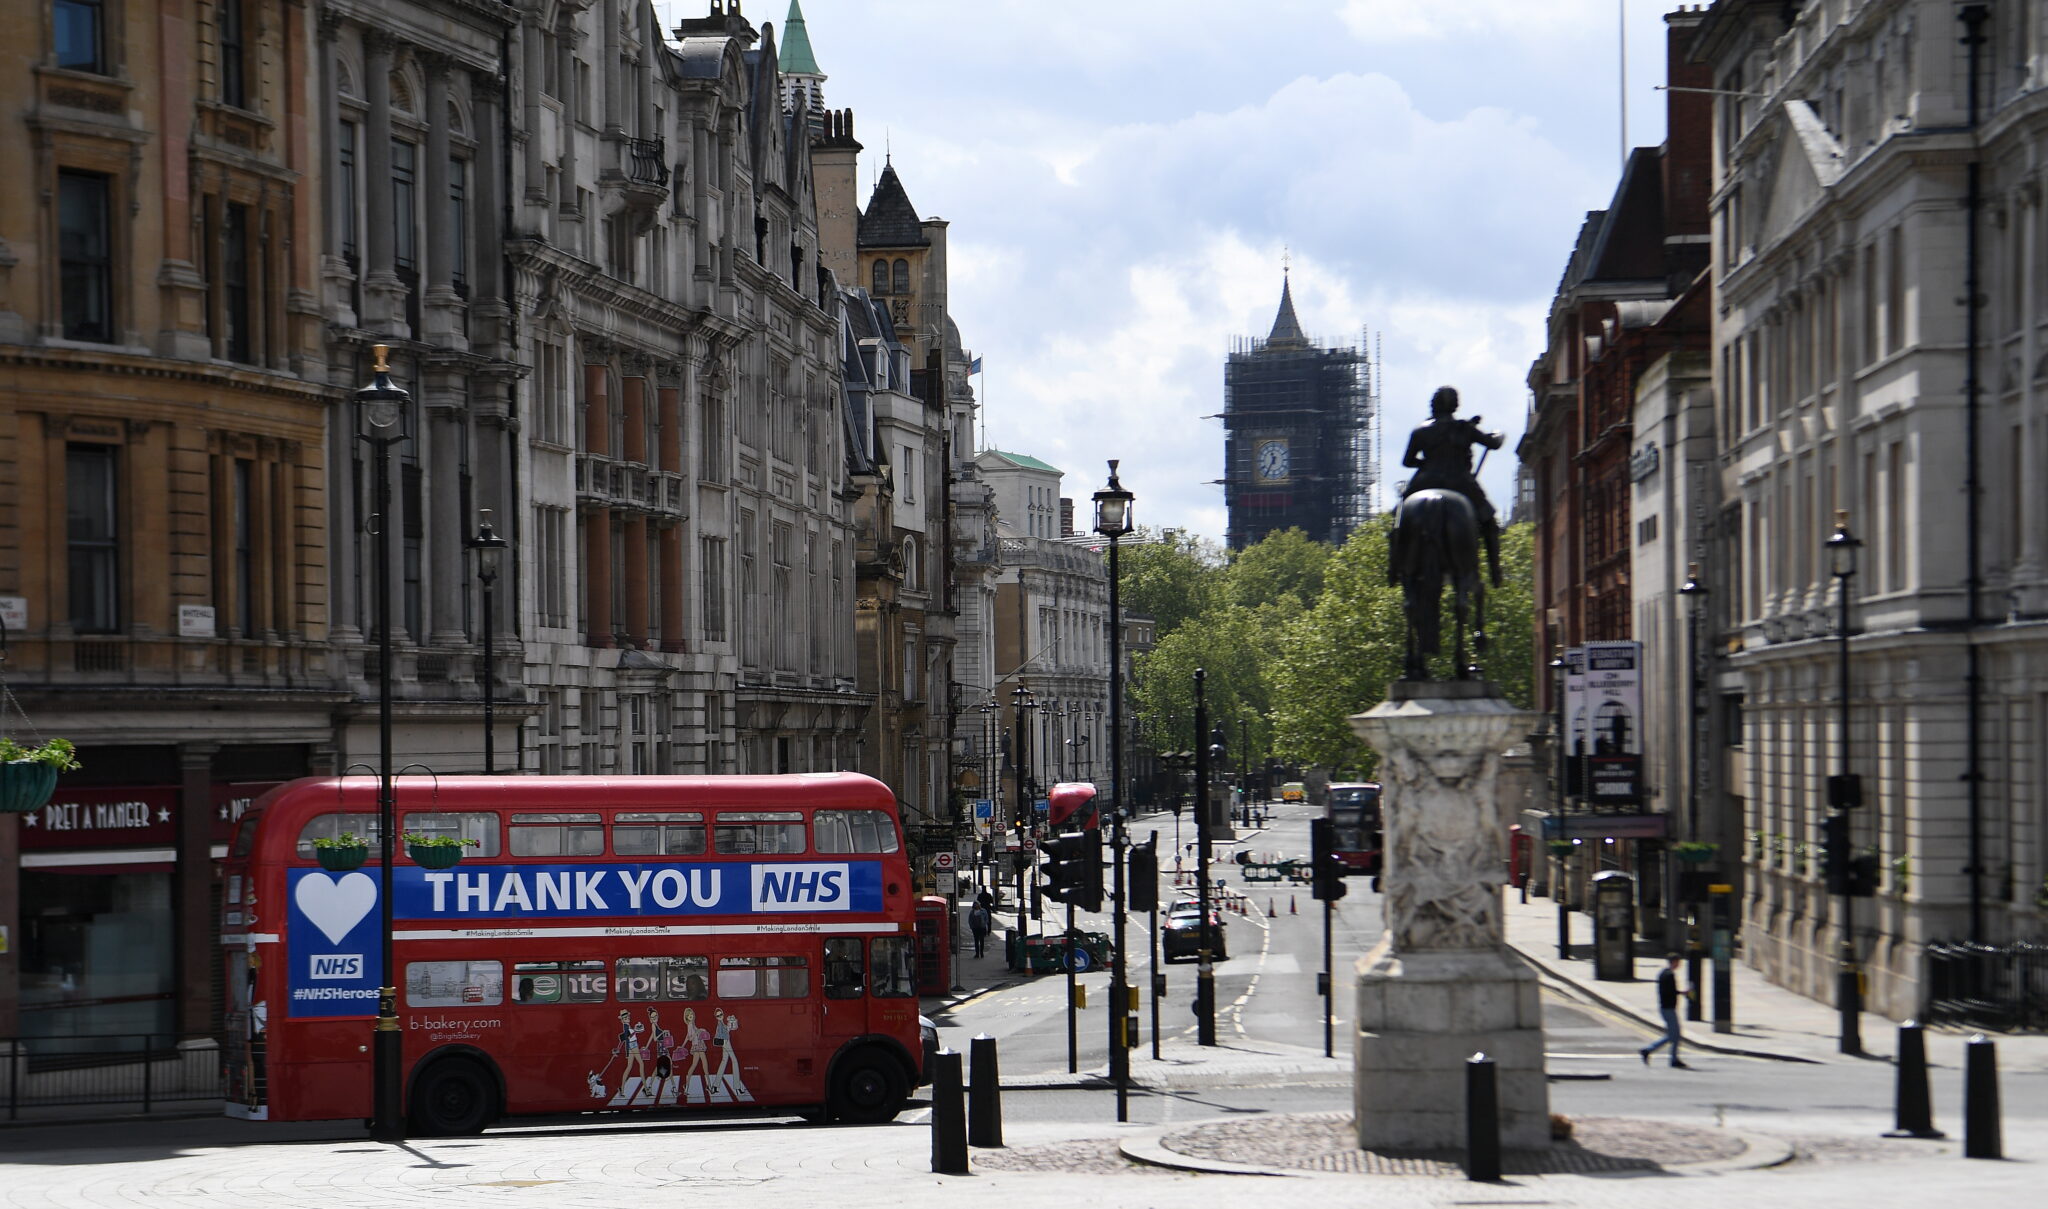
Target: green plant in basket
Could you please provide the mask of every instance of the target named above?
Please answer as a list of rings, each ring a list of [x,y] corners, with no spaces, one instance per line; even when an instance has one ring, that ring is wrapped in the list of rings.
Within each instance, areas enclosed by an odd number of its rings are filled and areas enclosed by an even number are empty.
[[[313,843],[316,858],[323,868],[331,871],[340,872],[359,868],[366,862],[369,848],[368,840],[352,832],[342,832],[334,836],[314,838]]]
[[[35,747],[24,747],[13,739],[0,737],[0,763],[12,764],[33,763],[53,767],[59,772],[76,771],[82,766],[76,757],[74,743],[65,739],[53,739]]]
[[[1701,841],[1682,841],[1671,845],[1671,851],[1679,861],[1691,864],[1705,863],[1712,860],[1718,852],[1718,844]]]
[[[433,835],[425,833],[409,832],[403,834],[408,854],[416,864],[429,868],[448,868],[461,860],[465,848],[479,846],[479,841],[445,834]]]
[[[62,739],[54,739],[33,747],[25,747],[12,738],[0,738],[0,813],[26,813],[38,809],[50,799],[60,773],[79,769],[79,765],[72,742]]]

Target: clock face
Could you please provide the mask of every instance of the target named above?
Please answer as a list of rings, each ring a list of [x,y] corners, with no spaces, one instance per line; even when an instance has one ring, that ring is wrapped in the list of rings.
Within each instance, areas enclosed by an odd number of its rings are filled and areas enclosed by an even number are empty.
[[[1290,464],[1289,447],[1285,441],[1272,440],[1259,443],[1256,453],[1256,466],[1258,477],[1265,480],[1280,480],[1288,477]]]

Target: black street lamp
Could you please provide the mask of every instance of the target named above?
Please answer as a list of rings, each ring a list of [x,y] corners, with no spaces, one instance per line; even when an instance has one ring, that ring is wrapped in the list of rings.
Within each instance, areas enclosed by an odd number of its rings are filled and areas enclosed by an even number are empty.
[[[380,930],[381,971],[378,1015],[372,1042],[373,1076],[371,1134],[379,1142],[396,1143],[405,1141],[401,1080],[401,1033],[396,1011],[395,964],[393,937],[393,873],[396,831],[392,741],[392,610],[390,564],[390,448],[408,439],[402,423],[411,395],[391,381],[387,345],[374,345],[373,382],[354,393],[359,427],[366,425],[369,431],[355,434],[372,448],[374,456],[373,495],[376,620],[378,651]]]
[[[1687,618],[1686,655],[1687,722],[1689,733],[1686,745],[1685,834],[1688,840],[1700,843],[1699,800],[1700,771],[1704,734],[1703,678],[1699,664],[1699,617],[1709,591],[1701,580],[1699,564],[1689,562],[1685,579],[1677,591],[1685,603]],[[1687,905],[1687,913],[1692,917],[1687,946],[1688,980],[1693,992],[1687,1008],[1689,1021],[1703,1020],[1704,1008],[1699,992],[1703,958],[1696,896]],[[1674,894],[1670,899],[1675,905],[1679,898]]]
[[[1041,708],[1026,683],[1021,680],[1011,694],[1013,710],[1013,745],[1016,785],[1016,800],[1014,804],[1014,821],[1026,855],[1025,863],[1019,866],[1017,883],[1019,928],[1020,933],[1026,929],[1025,917],[1029,906],[1024,880],[1024,869],[1035,862],[1035,846],[1029,842],[1034,833],[1033,804],[1029,795],[1031,730],[1029,715]]]
[[[1853,1055],[1863,1053],[1860,1038],[1861,976],[1853,940],[1853,897],[1850,870],[1853,858],[1849,850],[1849,811],[1860,804],[1860,782],[1850,770],[1850,617],[1851,583],[1857,573],[1858,553],[1863,543],[1847,530],[1847,510],[1837,509],[1834,533],[1825,542],[1831,573],[1838,585],[1838,774],[1829,780],[1828,805],[1832,814],[1830,834],[1838,846],[1828,863],[1831,873],[1839,878],[1841,912],[1837,980],[1837,996],[1840,1019],[1839,1052]]]
[[[999,708],[995,697],[991,696],[975,708],[982,716],[980,736],[981,746],[980,768],[982,773],[981,787],[990,804],[990,835],[977,844],[976,874],[980,883],[985,889],[988,881],[985,855],[994,847],[990,841],[997,830],[999,789],[998,774],[995,766],[996,752],[996,725],[995,716]]]
[[[495,705],[494,687],[496,672],[494,636],[494,587],[500,573],[502,560],[511,543],[496,533],[491,523],[492,509],[480,509],[480,528],[470,544],[476,559],[476,576],[481,588],[482,622],[482,649],[481,672],[484,731],[483,754],[483,773],[494,775]]]
[[[1120,538],[1131,532],[1133,494],[1123,489],[1117,475],[1118,460],[1108,460],[1109,476],[1106,486],[1092,496],[1096,505],[1095,532],[1109,539],[1108,577],[1109,669],[1109,723],[1110,815],[1112,827],[1112,900],[1114,939],[1109,1017],[1111,1078],[1116,1088],[1118,1121],[1128,1121],[1129,1037],[1126,1026],[1133,1014],[1130,1010],[1126,948],[1126,871],[1127,841],[1123,793],[1122,686],[1118,550]]]
[[[1551,673],[1555,713],[1554,740],[1557,747],[1555,813],[1559,826],[1555,839],[1565,839],[1566,810],[1565,806],[1570,778],[1570,759],[1565,737],[1566,719],[1565,672],[1567,665],[1562,646],[1555,646],[1547,666]],[[1556,905],[1558,957],[1567,960],[1570,955],[1570,909],[1566,885],[1567,865],[1557,850],[1553,850],[1554,863],[1550,889]]]
[[[1200,914],[1197,984],[1194,1010],[1198,1028],[1198,1045],[1216,1046],[1213,955],[1214,942],[1211,909],[1210,863],[1212,852],[1212,825],[1209,799],[1210,747],[1201,740],[1208,727],[1204,689],[1206,676],[1205,669],[1198,667],[1193,674],[1195,709],[1194,733],[1195,737],[1193,798],[1198,840],[1198,907]]]

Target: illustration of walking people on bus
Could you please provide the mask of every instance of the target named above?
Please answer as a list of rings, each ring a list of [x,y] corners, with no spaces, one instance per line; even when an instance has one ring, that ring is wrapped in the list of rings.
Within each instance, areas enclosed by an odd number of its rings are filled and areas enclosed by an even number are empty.
[[[629,1009],[619,1011],[620,1026],[615,1045],[603,1069],[586,1072],[591,1099],[607,1101],[607,1107],[649,1107],[688,1104],[749,1103],[755,1099],[742,1081],[733,1036],[740,1024],[738,1017],[715,1008],[712,1031],[699,1025],[695,1008],[685,1008],[679,1034],[662,1026],[658,1009],[649,1007],[645,1023],[632,1021]],[[615,1063],[623,1062],[616,1091],[606,1082]]]

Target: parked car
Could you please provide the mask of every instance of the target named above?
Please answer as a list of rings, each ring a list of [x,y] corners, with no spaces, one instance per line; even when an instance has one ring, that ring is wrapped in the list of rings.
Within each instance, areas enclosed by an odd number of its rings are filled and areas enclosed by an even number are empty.
[[[1201,944],[1200,904],[1198,899],[1177,900],[1170,908],[1161,935],[1163,960],[1169,962],[1185,957],[1198,957]],[[1227,959],[1227,928],[1212,904],[1211,917],[1212,960]]]

